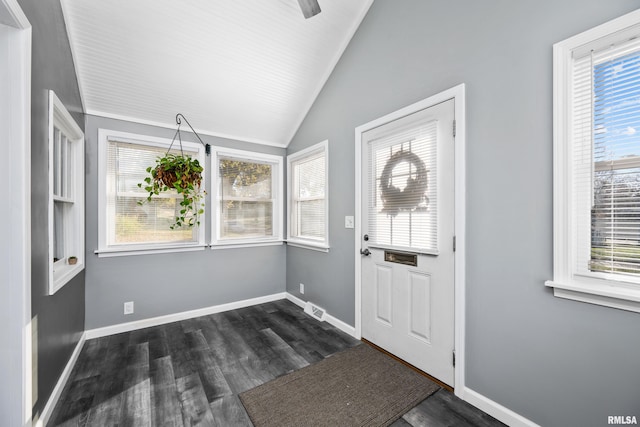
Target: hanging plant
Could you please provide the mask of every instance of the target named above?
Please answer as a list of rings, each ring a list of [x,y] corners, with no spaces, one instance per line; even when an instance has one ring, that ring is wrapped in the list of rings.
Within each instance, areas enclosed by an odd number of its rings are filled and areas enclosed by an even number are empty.
[[[200,202],[206,194],[201,187],[203,169],[198,160],[188,156],[167,153],[163,157],[156,159],[156,167],[147,167],[146,171],[149,175],[144,179],[144,183],[139,183],[138,187],[142,188],[149,193],[146,199],[138,203],[143,204],[152,200],[154,196],[158,196],[163,192],[174,190],[182,196],[179,213],[176,215],[174,223],[170,226],[171,230],[177,227],[200,225],[199,218],[204,212]]]

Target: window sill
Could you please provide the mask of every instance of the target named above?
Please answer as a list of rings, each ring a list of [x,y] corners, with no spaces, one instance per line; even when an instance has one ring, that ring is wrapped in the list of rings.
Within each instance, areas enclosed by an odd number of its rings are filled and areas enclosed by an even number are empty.
[[[206,245],[196,245],[194,246],[174,246],[158,247],[154,248],[150,247],[142,248],[133,248],[129,247],[125,248],[113,248],[96,250],[95,252],[100,258],[138,255],[158,254],[163,253],[185,252],[205,250]]]
[[[308,242],[309,241],[291,240],[287,240],[286,243],[289,246],[317,251],[321,252],[328,253],[330,248],[326,245]]]
[[[209,249],[215,250],[226,249],[243,248],[256,247],[275,246],[279,246],[283,244],[283,241],[279,240],[278,241],[248,242],[224,243],[220,243],[211,244]]]
[[[590,283],[574,282],[564,283],[553,281],[546,281],[545,285],[554,289],[554,296],[567,299],[635,312],[640,312],[640,289],[635,289],[619,286],[596,283]]]
[[[77,263],[79,264],[71,265],[67,264],[56,267],[53,273],[53,282],[50,288],[50,295],[53,295],[84,269],[85,267],[83,263]]]

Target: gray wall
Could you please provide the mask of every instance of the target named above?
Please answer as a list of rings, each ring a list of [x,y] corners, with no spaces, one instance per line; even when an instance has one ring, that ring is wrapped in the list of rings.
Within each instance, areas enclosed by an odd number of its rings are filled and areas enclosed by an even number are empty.
[[[81,102],[76,76],[59,0],[19,0],[19,4],[32,25],[32,170],[31,174],[32,186],[32,317],[37,318],[37,337],[38,395],[34,405],[34,415],[41,413],[53,389],[84,329],[85,305],[84,273],[80,273],[53,296],[48,296],[48,99],[47,90],[54,90],[82,128],[84,124]]]
[[[467,263],[466,386],[544,426],[606,426],[608,415],[640,415],[640,318],[639,314],[555,298],[543,281],[552,278],[552,44],[639,7],[636,0],[546,0],[542,1],[464,0],[453,2],[430,0],[376,0],[290,146],[288,154],[328,138],[330,154],[330,252],[326,254],[287,247],[287,291],[297,295],[299,282],[306,283],[306,296],[349,324],[354,324],[354,232],[343,228],[343,216],[354,214],[354,128],[397,109],[461,83],[467,83]]]
[[[286,255],[284,245],[276,246],[213,250],[207,249],[203,251],[100,258],[93,252],[98,248],[98,129],[101,128],[172,139],[176,129],[169,129],[87,115],[86,129],[87,153],[86,171],[87,175],[86,186],[87,195],[86,222],[87,233],[86,242],[87,275],[86,280],[86,328],[90,329],[180,312],[284,292]],[[213,145],[280,155],[284,155],[284,149],[201,135],[204,142]],[[135,311],[132,315],[123,315],[123,303],[127,301],[134,301]],[[197,141],[192,134],[183,131],[183,140]],[[210,171],[211,157],[206,158],[206,168]],[[208,202],[205,212],[211,212],[211,206]]]

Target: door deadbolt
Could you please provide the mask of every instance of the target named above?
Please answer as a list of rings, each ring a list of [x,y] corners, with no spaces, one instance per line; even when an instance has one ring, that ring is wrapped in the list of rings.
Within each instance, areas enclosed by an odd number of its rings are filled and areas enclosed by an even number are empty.
[[[368,241],[369,239],[368,233],[367,235],[366,233],[363,237],[364,241]]]

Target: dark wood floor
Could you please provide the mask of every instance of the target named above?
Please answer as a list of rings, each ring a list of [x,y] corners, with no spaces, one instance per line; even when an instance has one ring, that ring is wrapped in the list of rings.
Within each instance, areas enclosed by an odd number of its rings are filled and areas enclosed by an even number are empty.
[[[318,361],[332,354],[354,346],[359,342],[328,324],[311,318],[293,303],[284,300],[87,341],[47,426],[252,426],[237,395],[241,392]],[[503,426],[499,422],[442,389],[403,415],[393,426]]]

